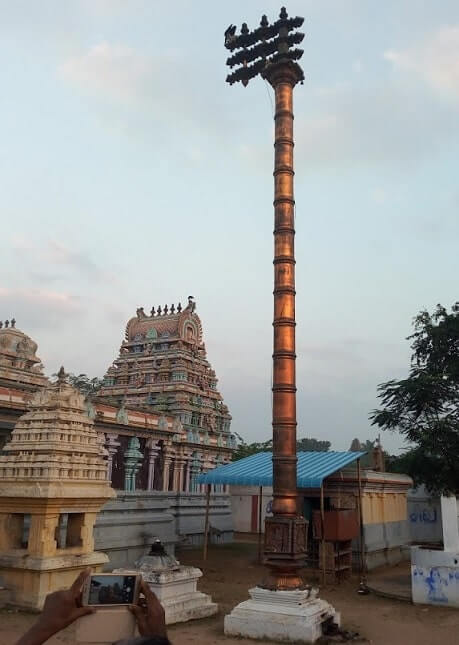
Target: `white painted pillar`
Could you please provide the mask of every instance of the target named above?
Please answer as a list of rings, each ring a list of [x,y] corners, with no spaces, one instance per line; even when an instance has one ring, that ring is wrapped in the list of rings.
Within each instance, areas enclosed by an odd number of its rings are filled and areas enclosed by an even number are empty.
[[[443,535],[444,551],[451,552],[459,552],[459,540],[458,517],[458,510],[456,497],[450,496],[449,497],[441,496],[440,500],[441,506],[442,521]]]

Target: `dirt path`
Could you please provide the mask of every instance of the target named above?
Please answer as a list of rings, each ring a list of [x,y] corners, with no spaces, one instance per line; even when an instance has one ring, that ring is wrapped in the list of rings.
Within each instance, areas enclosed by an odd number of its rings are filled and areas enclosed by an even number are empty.
[[[374,645],[459,645],[459,610],[417,606],[397,601],[380,598],[373,595],[361,596],[356,593],[358,578],[353,579],[336,587],[327,586],[322,589],[320,595],[341,611],[344,628],[361,633],[364,642]],[[223,618],[235,605],[248,597],[247,590],[262,579],[264,569],[255,563],[256,549],[255,545],[236,543],[228,546],[210,548],[208,561],[203,564],[199,550],[181,551],[179,558],[183,564],[192,564],[203,569],[204,575],[200,585],[201,590],[210,594],[221,607],[217,617],[169,627],[169,635],[173,645],[213,645],[219,643],[226,645],[242,645],[254,642],[244,639],[226,638],[223,634]],[[0,616],[0,645],[12,645],[35,619],[30,613],[1,611]],[[69,629],[50,641],[50,645],[73,643],[73,630]]]

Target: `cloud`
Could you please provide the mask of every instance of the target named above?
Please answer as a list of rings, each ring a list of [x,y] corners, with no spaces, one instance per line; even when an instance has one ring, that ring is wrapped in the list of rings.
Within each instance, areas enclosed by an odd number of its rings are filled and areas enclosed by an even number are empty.
[[[298,92],[295,125],[295,158],[298,171],[306,168],[310,170],[339,167],[348,169],[363,166],[384,164],[403,172],[412,165],[437,154],[441,147],[452,142],[458,130],[457,111],[448,104],[427,100],[424,92],[391,78],[378,85],[356,86],[342,83],[334,87],[316,88],[305,100]],[[265,147],[257,144],[246,144],[238,149],[239,156],[255,170],[264,169],[267,162]],[[300,173],[297,180],[301,182]]]
[[[232,116],[225,110],[222,94],[196,87],[196,78],[203,74],[198,59],[191,58],[179,49],[160,49],[158,54],[152,55],[131,47],[104,41],[93,46],[88,50],[66,60],[58,66],[58,76],[67,84],[93,101],[92,110],[99,115],[103,127],[114,133],[139,136],[144,140],[153,136],[156,146],[164,144],[169,147],[174,139],[183,150],[184,135],[188,142],[188,149],[184,154],[190,164],[199,164],[204,157],[203,148],[210,139],[215,141],[228,136],[225,125]]]
[[[392,63],[395,69],[405,72],[412,72],[418,76],[434,90],[459,102],[459,26],[447,26],[438,30],[416,46],[405,50],[389,50],[384,53],[384,58]]]
[[[373,200],[376,204],[382,204],[386,202],[387,198],[387,191],[380,187],[377,187],[372,190],[371,195],[371,196]]]
[[[21,327],[21,320],[27,320],[27,326],[46,328],[50,326],[56,326],[59,320],[70,315],[81,314],[83,310],[80,299],[67,292],[49,290],[38,288],[12,288],[0,287],[0,307],[5,316],[15,317],[18,321],[18,327]]]
[[[88,91],[100,94],[107,94],[121,101],[130,102],[137,100],[143,94],[147,81],[151,82],[160,69],[158,62],[153,59],[142,55],[132,48],[122,45],[113,45],[106,42],[102,42],[91,47],[88,52],[78,56],[70,58],[61,65],[58,70],[61,77],[75,86]]]
[[[30,265],[32,274],[41,276],[51,281],[58,279],[60,275],[56,273],[56,267],[64,267],[75,270],[80,275],[82,275],[93,281],[113,281],[113,276],[108,274],[95,263],[88,253],[70,249],[60,242],[56,240],[49,240],[45,242],[43,246],[39,246],[22,236],[15,236],[12,241],[12,246],[15,251],[21,255],[23,265]],[[46,267],[52,269],[52,274],[47,274]],[[37,266],[41,269],[45,268],[45,271],[37,271]]]
[[[315,102],[314,111],[309,118],[302,118],[302,124],[297,130],[300,154],[298,158],[313,165],[332,164],[397,163],[403,166],[407,162],[415,162],[432,154],[439,145],[450,140],[451,133],[456,127],[456,115],[446,108],[428,105],[418,93],[396,83],[388,82],[383,85],[363,88],[345,87],[337,88],[333,94],[323,95]]]
[[[151,121],[152,112],[169,123],[172,114],[180,114],[184,120],[194,120],[205,105],[201,103],[200,93],[196,92],[192,82],[192,63],[186,61],[178,51],[169,50],[155,56],[147,55],[136,49],[123,45],[102,42],[93,46],[86,52],[65,61],[58,68],[59,77],[80,91],[91,94],[105,102],[115,109],[123,106],[136,109],[137,113],[145,112]]]

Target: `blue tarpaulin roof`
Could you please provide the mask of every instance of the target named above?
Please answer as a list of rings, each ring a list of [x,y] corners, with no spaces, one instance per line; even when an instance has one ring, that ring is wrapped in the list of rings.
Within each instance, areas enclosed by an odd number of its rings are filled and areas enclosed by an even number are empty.
[[[272,486],[273,472],[271,452],[262,452],[216,468],[198,477],[197,482],[201,484],[212,484]],[[326,477],[338,471],[366,454],[365,452],[298,452],[297,475],[297,488],[319,488]]]

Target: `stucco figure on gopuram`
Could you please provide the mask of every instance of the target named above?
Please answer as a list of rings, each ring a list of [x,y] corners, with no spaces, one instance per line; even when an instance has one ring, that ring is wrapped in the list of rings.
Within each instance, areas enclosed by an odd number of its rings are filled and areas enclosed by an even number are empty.
[[[190,296],[185,307],[180,304],[153,307],[148,315],[141,306],[127,324],[119,355],[107,371],[102,388],[94,400],[95,405],[105,404],[118,407],[118,423],[126,425],[133,414],[160,415],[155,428],[156,434],[146,441],[139,435],[140,443],[137,449],[147,457],[137,466],[132,463],[133,446],[129,438],[120,433],[111,440],[109,434],[107,449],[115,456],[108,458],[112,481],[115,488],[138,488],[182,492],[200,492],[200,486],[195,482],[197,475],[230,460],[236,441],[230,430],[231,416],[217,388],[217,377],[207,358],[200,319],[197,313],[194,298]],[[131,482],[126,475],[127,466],[134,474]],[[125,456],[130,456],[128,465]]]

